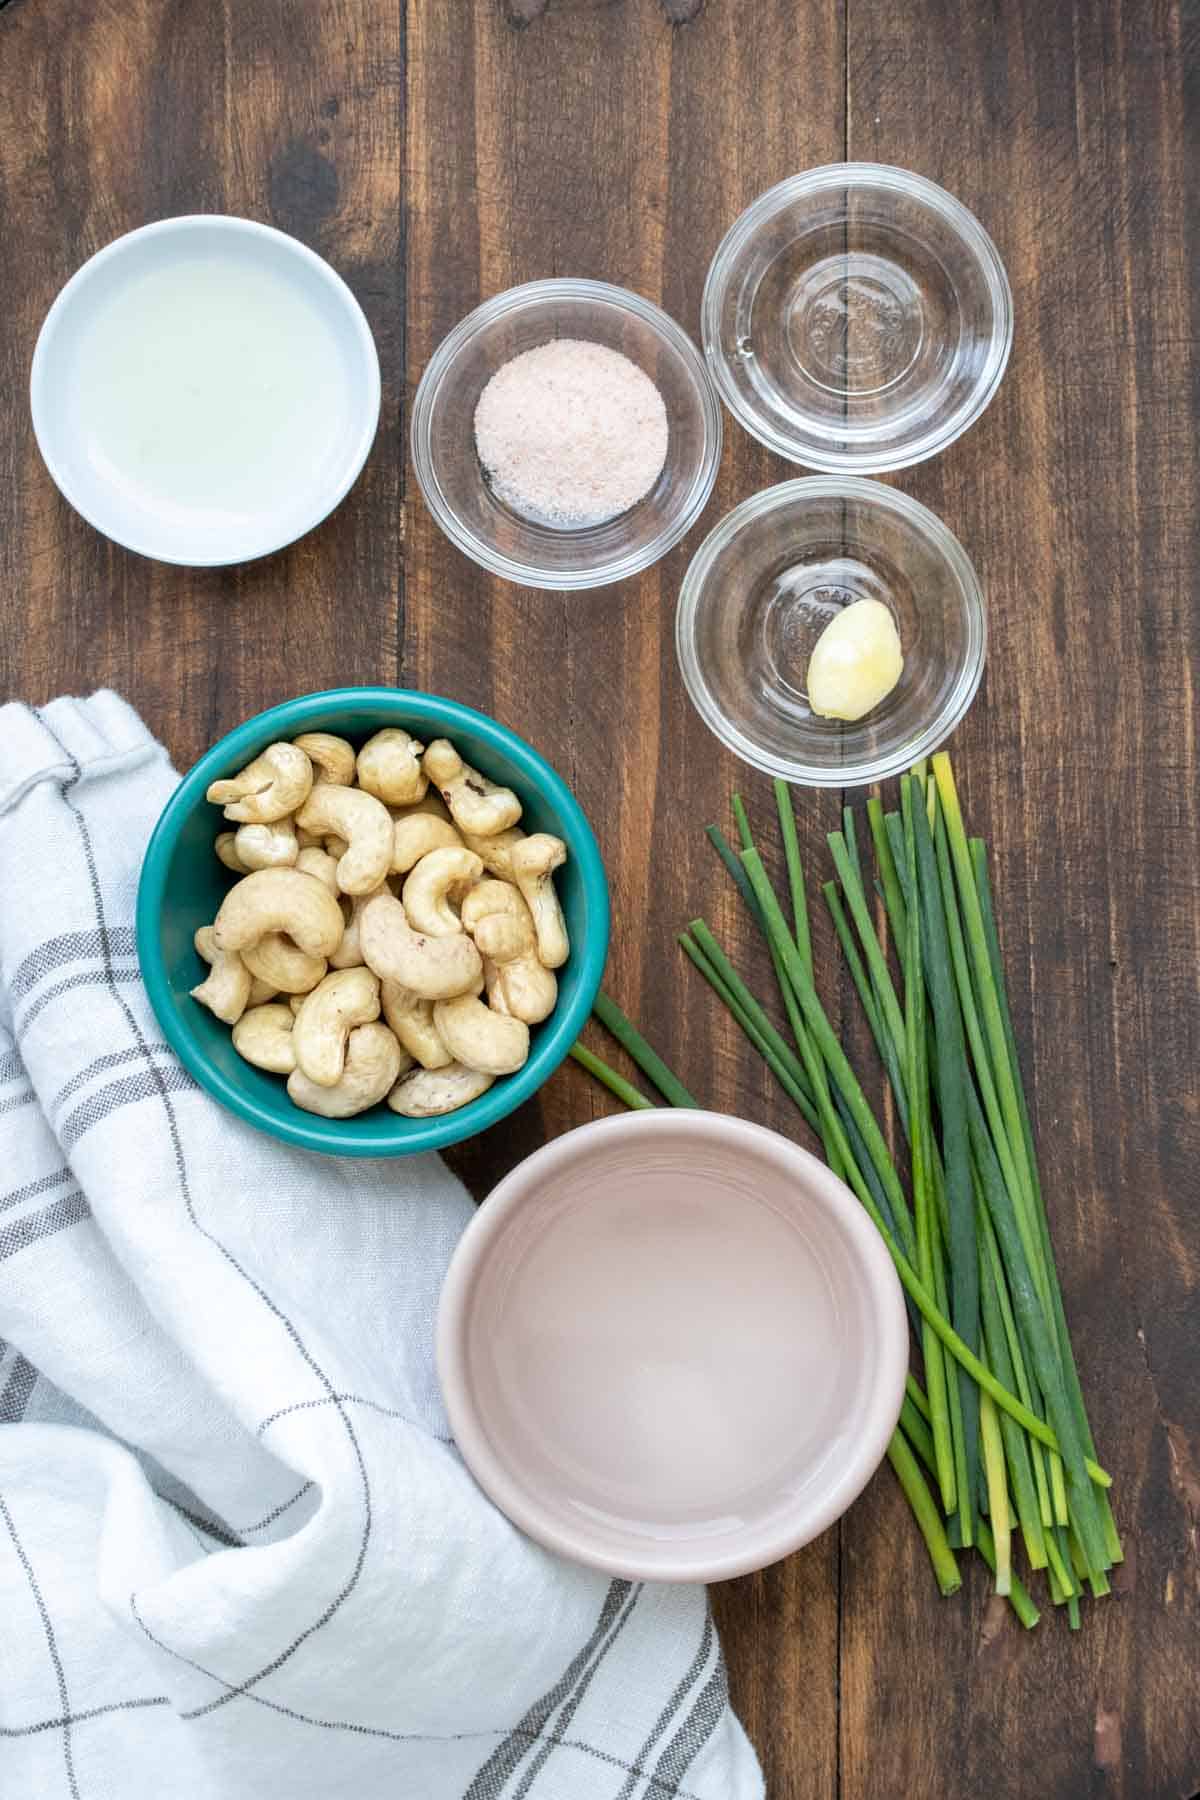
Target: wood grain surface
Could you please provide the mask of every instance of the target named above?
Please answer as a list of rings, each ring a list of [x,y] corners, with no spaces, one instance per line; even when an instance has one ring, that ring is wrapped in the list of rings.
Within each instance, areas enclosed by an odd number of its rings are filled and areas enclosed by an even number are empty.
[[[962,1595],[939,1602],[911,1519],[886,1469],[838,1528],[780,1566],[715,1592],[736,1703],[763,1760],[771,1799],[1186,1800],[1200,1783],[1200,1562],[1197,969],[1200,965],[1196,771],[1198,268],[1194,178],[1200,108],[1200,11],[1193,0],[754,0],[408,0],[29,0],[9,0],[0,23],[0,699],[114,685],[139,707],[182,766],[247,713],[304,690],[375,680],[430,688],[483,708],[524,732],[566,775],[595,825],[613,883],[614,933],[607,983],[705,1103],[797,1132],[795,1117],[673,946],[676,929],[702,910],[761,989],[769,978],[702,836],[739,784],[765,822],[770,790],[720,751],[687,704],[674,662],[672,618],[681,575],[704,530],[739,498],[791,472],[728,421],[723,471],[703,525],[655,570],[619,588],[570,598],[490,580],[448,546],[424,511],[405,461],[406,403],[438,339],[479,300],[523,279],[562,273],[609,278],[659,301],[695,333],[706,265],[725,227],[758,191],[796,169],[845,157],[896,162],[942,181],[980,214],[1006,258],[1016,300],[1016,350],[997,402],[951,451],[895,481],[943,516],[974,557],[989,593],[991,648],[985,687],[953,746],[971,824],[995,846],[1004,943],[1074,1338],[1128,1553],[1113,1599],[1087,1609],[1079,1635],[1053,1616],[1027,1637],[992,1599],[978,1563]],[[362,478],[330,521],[284,554],[232,571],[170,570],[108,545],[62,502],[36,454],[24,399],[32,342],[55,291],[88,253],[146,220],[195,209],[240,212],[289,230],[333,261],[362,301],[379,345],[385,389],[380,435]],[[540,1141],[608,1108],[607,1098],[569,1065],[520,1113],[456,1155],[477,1195]],[[839,795],[799,795],[801,839],[810,870],[822,871]],[[816,947],[835,1014],[837,963],[821,923]]]

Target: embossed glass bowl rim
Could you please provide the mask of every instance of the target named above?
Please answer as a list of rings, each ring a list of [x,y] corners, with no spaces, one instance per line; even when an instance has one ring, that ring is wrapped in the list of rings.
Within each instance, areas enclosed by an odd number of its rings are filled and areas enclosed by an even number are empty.
[[[953,443],[987,409],[1003,377],[1011,352],[1014,324],[1013,298],[1007,273],[994,241],[976,216],[960,201],[934,181],[895,166],[865,162],[825,164],[783,180],[756,198],[729,228],[714,255],[705,281],[701,309],[702,342],[713,379],[729,411],[753,437],[786,459],[824,473],[883,473],[906,468],[932,457]],[[945,420],[900,449],[868,445],[842,449],[780,430],[736,382],[721,337],[721,319],[726,290],[737,262],[757,234],[789,207],[818,194],[857,187],[879,188],[921,202],[941,216],[976,262],[985,280],[993,311],[993,328],[985,362],[976,381]],[[838,431],[826,434],[836,442]]]
[[[985,596],[976,569],[958,538],[933,511],[890,485],[862,476],[817,474],[788,480],[748,497],[718,522],[699,547],[685,572],[676,612],[675,635],[677,658],[690,699],[707,726],[724,745],[752,766],[795,785],[836,788],[866,785],[898,775],[939,746],[964,717],[978,691],[986,659],[987,636]],[[966,646],[959,675],[941,707],[910,739],[893,749],[831,768],[775,755],[749,739],[718,702],[709,685],[697,651],[696,620],[716,559],[736,538],[776,513],[812,500],[854,500],[900,516],[920,531],[945,561],[963,597]]]
[[[661,559],[691,528],[707,504],[718,473],[723,443],[723,414],[704,356],[684,329],[658,305],[631,290],[606,282],[582,278],[546,278],[512,287],[482,303],[451,329],[434,351],[419,382],[412,409],[411,448],[417,482],[429,510],[450,541],[486,570],[521,585],[563,591],[605,586],[639,573]],[[507,315],[555,299],[606,306],[637,318],[682,360],[698,400],[703,420],[703,446],[687,497],[677,516],[641,545],[594,565],[550,569],[540,564],[507,557],[462,521],[438,480],[432,458],[432,423],[436,400],[460,353],[483,331]]]

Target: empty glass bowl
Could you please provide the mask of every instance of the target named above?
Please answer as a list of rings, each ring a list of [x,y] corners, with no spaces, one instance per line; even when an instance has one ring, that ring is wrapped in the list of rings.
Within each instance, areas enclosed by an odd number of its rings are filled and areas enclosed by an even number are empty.
[[[626,289],[591,280],[555,279],[534,282],[506,291],[480,306],[447,335],[429,362],[415,396],[411,436],[416,477],[428,507],[451,541],[482,566],[516,583],[552,589],[583,589],[618,581],[651,565],[679,540],[697,518],[709,498],[721,456],[722,412],[700,353],[680,327],[658,307]],[[650,492],[623,513],[601,523],[571,529],[537,522],[516,512],[493,492],[475,450],[474,417],[480,394],[493,375],[513,357],[559,337],[591,340],[623,353],[652,379],[665,402],[669,432],[665,465]]]
[[[715,735],[748,763],[791,782],[817,786],[856,786],[894,776],[937,747],[964,715],[980,683],[986,651],[985,602],[975,570],[958,540],[930,510],[890,487],[863,478],[817,476],[784,483],[752,496],[723,519],[702,544],[686,572],[677,611],[675,644],[690,699]],[[843,607],[865,597],[883,602],[894,616],[901,642],[904,669],[895,688],[869,715],[852,724],[813,714],[805,689],[809,657],[824,628]]]
[[[987,407],[1006,369],[1014,318],[1010,287],[995,244],[973,214],[937,184],[900,169],[865,162],[820,167],[784,181],[760,196],[730,228],[711,263],[703,299],[703,341],[714,379],[728,407],[747,430],[779,455],[821,471],[868,473],[899,469],[930,457],[955,440]]]

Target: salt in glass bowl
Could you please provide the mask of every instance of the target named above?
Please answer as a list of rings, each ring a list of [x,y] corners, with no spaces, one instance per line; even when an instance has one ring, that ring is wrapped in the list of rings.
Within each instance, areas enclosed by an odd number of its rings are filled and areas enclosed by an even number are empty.
[[[757,198],[730,228],[711,263],[702,303],[703,340],[710,368],[726,405],[748,431],[780,456],[817,470],[866,474],[901,469],[940,452],[970,426],[992,399],[1007,365],[1013,330],[1013,296],[994,241],[970,211],[938,185],[901,169],[865,162],[819,167],[784,181]]]
[[[550,278],[513,288],[484,303],[454,328],[435,351],[419,384],[413,407],[411,438],[416,478],[433,517],[457,547],[490,572],[525,586],[564,590],[592,588],[618,581],[652,565],[682,537],[703,510],[715,481],[722,444],[722,413],[701,355],[683,330],[657,306],[625,289],[592,280]],[[481,392],[494,374],[514,357],[558,337],[589,340],[621,352],[646,373],[658,388],[667,410],[669,433],[665,464],[650,492],[624,512],[603,522],[570,529],[539,523],[515,511],[494,493],[475,450],[474,417]]]
[[[816,476],[786,482],[752,496],[727,515],[706,538],[686,571],[676,615],[676,648],[688,694],[708,726],[727,747],[757,768],[796,784],[839,787],[865,784],[896,775],[933,750],[965,715],[981,680],[987,646],[984,597],[973,565],[957,539],[930,510],[891,487],[864,478]],[[904,667],[895,689],[860,721],[846,722],[815,714],[805,688],[809,659],[821,633],[842,608],[863,598],[887,605],[899,631]]]

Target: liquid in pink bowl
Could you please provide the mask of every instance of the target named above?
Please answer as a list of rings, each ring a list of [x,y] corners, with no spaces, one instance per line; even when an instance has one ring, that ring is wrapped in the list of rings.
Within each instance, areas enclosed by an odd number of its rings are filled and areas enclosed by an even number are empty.
[[[764,1565],[813,1537],[851,1504],[879,1462],[898,1417],[907,1362],[907,1330],[901,1290],[884,1246],[855,1199],[822,1163],[774,1132],[714,1114],[662,1110],[597,1121],[544,1146],[499,1185],[464,1235],[447,1276],[439,1317],[439,1372],[455,1438],[476,1479],[514,1522],[551,1548],[619,1574],[662,1579],[714,1579]]]

